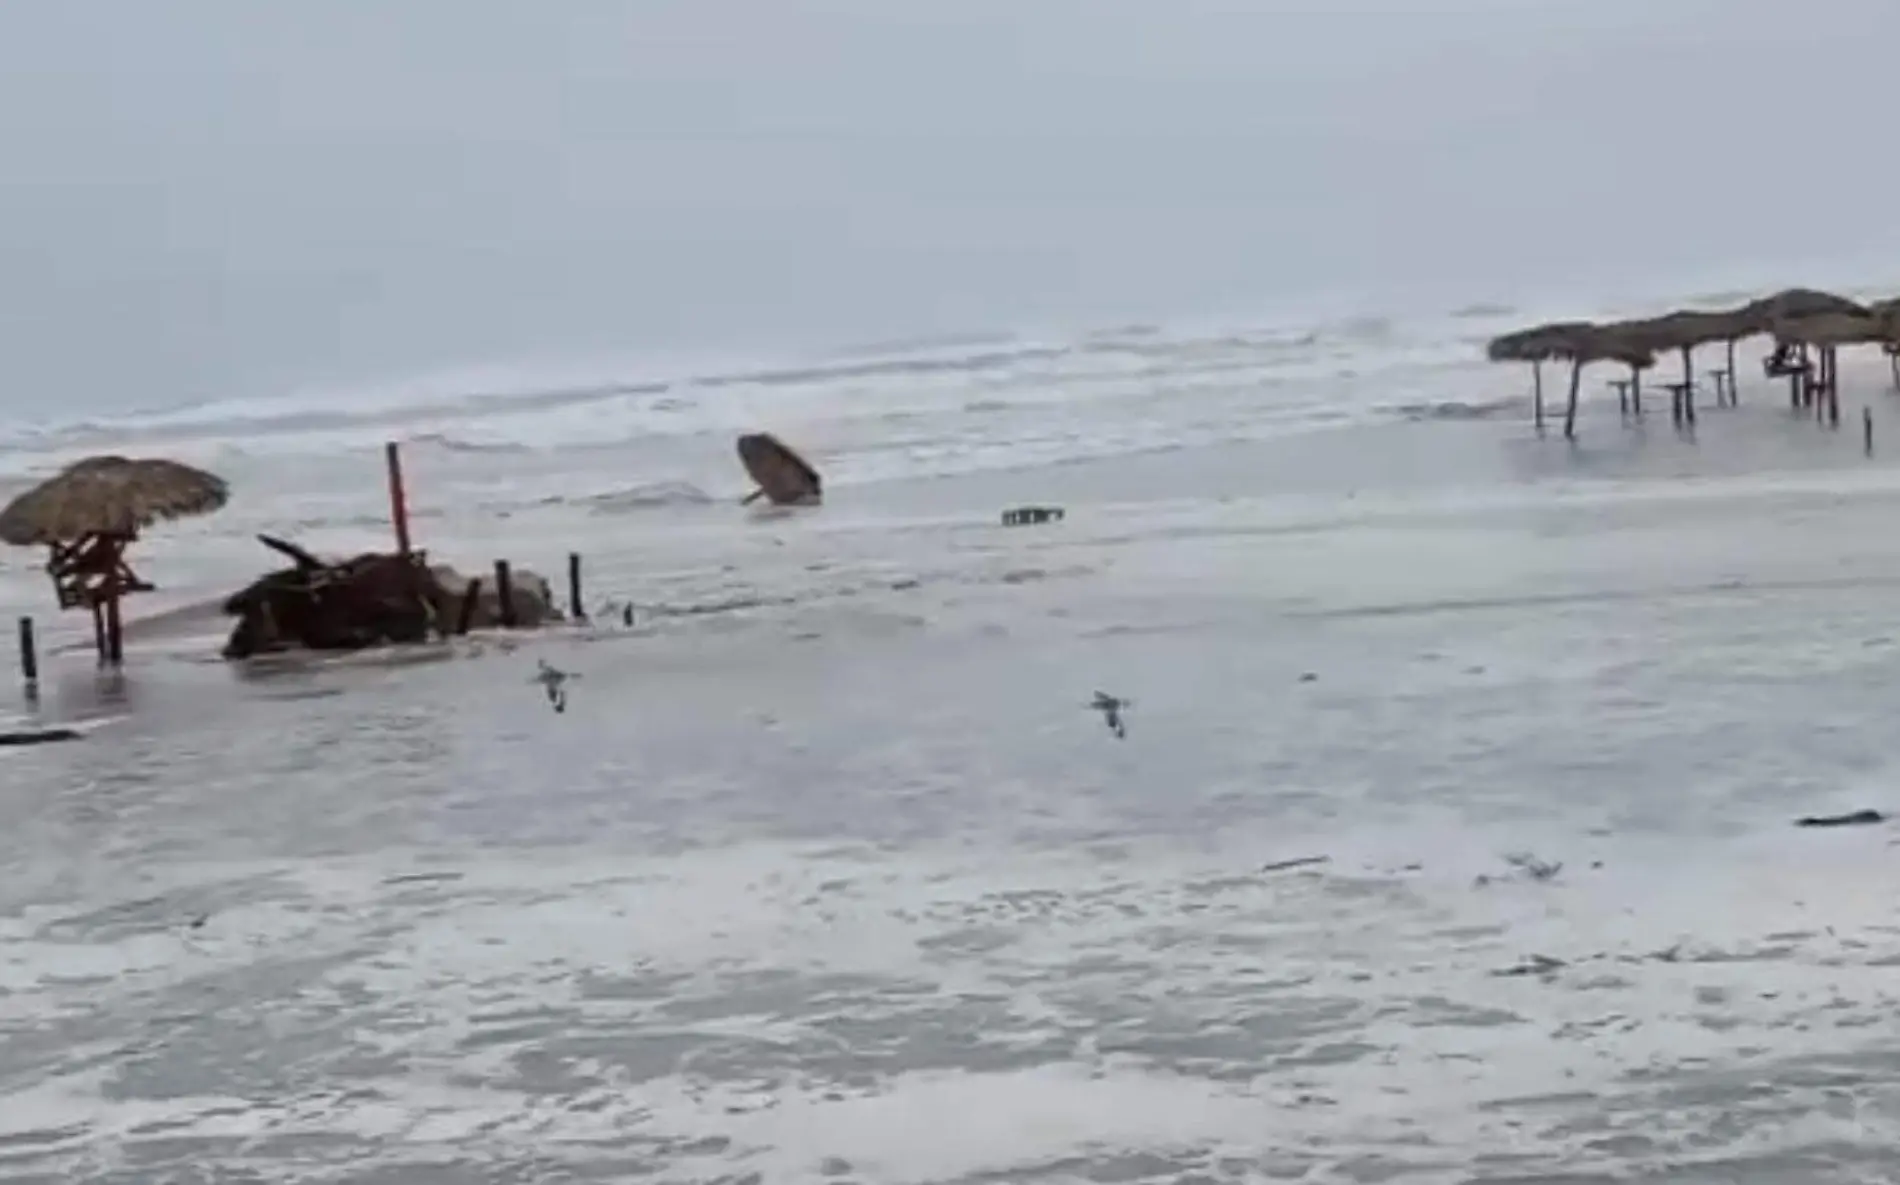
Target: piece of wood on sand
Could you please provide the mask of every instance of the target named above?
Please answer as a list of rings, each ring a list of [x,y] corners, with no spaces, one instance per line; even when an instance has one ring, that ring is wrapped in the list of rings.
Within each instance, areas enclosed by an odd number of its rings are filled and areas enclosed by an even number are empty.
[[[758,489],[741,501],[744,505],[763,497],[775,505],[813,505],[822,501],[822,480],[819,474],[803,457],[769,433],[752,433],[739,436],[736,444],[739,457]]]

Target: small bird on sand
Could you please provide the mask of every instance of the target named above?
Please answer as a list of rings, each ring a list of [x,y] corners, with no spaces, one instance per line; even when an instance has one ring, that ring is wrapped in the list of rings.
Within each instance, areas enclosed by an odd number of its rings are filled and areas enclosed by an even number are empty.
[[[1112,733],[1119,739],[1125,738],[1126,732],[1121,712],[1132,706],[1133,701],[1114,696],[1098,690],[1088,706],[1092,709],[1103,713],[1106,724]]]
[[[539,659],[537,675],[530,681],[544,686],[547,697],[555,712],[559,713],[564,712],[567,698],[566,685],[569,681],[579,679],[579,675],[566,672],[554,667],[544,659]]]

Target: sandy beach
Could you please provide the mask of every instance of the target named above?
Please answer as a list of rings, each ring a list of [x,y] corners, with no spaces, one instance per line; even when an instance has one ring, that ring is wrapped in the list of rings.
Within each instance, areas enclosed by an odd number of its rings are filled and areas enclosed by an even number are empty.
[[[1770,391],[1747,391],[1739,413],[1706,416],[1696,443],[1592,409],[1582,444],[1537,440],[1511,410],[865,487],[813,513],[746,513],[716,502],[606,518],[567,502],[519,510],[455,549],[543,557],[554,539],[586,551],[594,597],[638,603],[637,624],[466,642],[425,662],[349,662],[245,676],[214,660],[216,624],[146,641],[119,684],[62,657],[42,693],[47,718],[112,717],[82,742],[8,752],[0,823],[0,1162],[10,1180],[605,1181],[1533,1181],[1849,1179],[1892,1166],[1899,1058],[1882,1033],[1900,952],[1888,827],[1799,831],[1796,816],[1893,805],[1890,786],[1900,554],[1884,527],[1900,507],[1900,444],[1866,459],[1855,435],[1792,420]],[[1059,525],[1002,529],[998,509],[1028,499],[1069,508]],[[537,657],[580,675],[559,715],[530,681]],[[1097,689],[1132,699],[1121,740],[1086,705]]]

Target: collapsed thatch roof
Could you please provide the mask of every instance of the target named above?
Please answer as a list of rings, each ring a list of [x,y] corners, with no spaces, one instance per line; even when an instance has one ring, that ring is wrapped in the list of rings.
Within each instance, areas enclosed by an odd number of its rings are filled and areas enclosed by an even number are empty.
[[[228,487],[222,478],[172,460],[98,456],[76,462],[55,476],[16,497],[0,513],[0,542],[23,546],[75,541],[89,534],[132,534],[159,521],[215,511],[227,503]]]

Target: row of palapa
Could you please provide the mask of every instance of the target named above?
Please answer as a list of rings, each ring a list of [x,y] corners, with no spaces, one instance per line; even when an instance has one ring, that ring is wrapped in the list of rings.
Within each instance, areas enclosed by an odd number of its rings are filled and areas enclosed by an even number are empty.
[[[1640,375],[1656,364],[1659,354],[1680,353],[1683,370],[1681,382],[1673,385],[1679,396],[1678,415],[1693,420],[1695,379],[1692,355],[1696,347],[1720,343],[1726,347],[1728,387],[1732,397],[1736,343],[1760,335],[1771,336],[1776,347],[1764,365],[1769,376],[1791,378],[1791,402],[1803,407],[1825,408],[1838,423],[1836,352],[1841,345],[1881,345],[1892,361],[1896,385],[1900,385],[1900,297],[1867,304],[1826,292],[1796,287],[1728,309],[1677,311],[1650,318],[1603,322],[1567,321],[1548,323],[1502,335],[1487,343],[1486,356],[1493,362],[1531,363],[1534,368],[1534,412],[1540,432],[1545,422],[1541,366],[1547,362],[1570,363],[1571,371],[1564,435],[1574,437],[1581,372],[1591,363],[1612,362],[1629,367],[1640,413]]]

